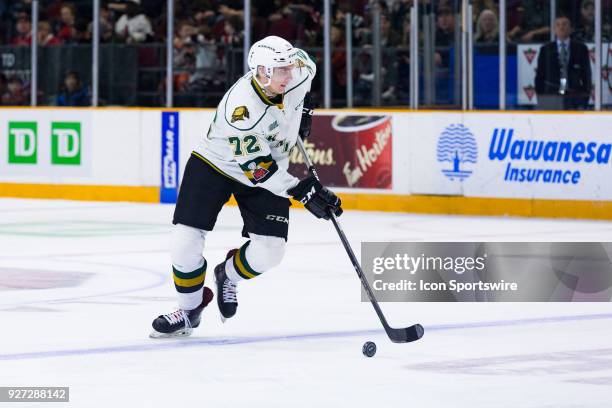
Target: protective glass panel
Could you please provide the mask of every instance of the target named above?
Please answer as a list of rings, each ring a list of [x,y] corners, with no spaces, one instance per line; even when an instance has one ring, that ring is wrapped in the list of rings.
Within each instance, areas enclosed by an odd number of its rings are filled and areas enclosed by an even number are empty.
[[[419,41],[419,83],[421,87],[419,94],[419,105],[423,108],[430,107],[452,109],[460,109],[462,104],[462,82],[461,59],[462,46],[461,35],[462,8],[460,1],[449,1],[441,0],[429,2],[419,7],[419,33],[421,37]]]
[[[500,88],[495,85],[499,83],[499,71],[500,67],[499,54],[499,2],[496,0],[474,0],[472,4],[473,49],[473,77],[474,109],[497,109],[499,106]]]

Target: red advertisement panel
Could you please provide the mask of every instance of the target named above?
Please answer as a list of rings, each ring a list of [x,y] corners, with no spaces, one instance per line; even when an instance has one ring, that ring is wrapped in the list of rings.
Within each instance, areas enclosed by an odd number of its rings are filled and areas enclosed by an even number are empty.
[[[383,115],[366,115],[350,114],[348,115],[318,115],[313,117],[312,130],[310,137],[305,141],[305,146],[316,167],[323,184],[328,186],[361,188],[392,189],[392,133],[391,116]],[[307,173],[299,151],[296,147],[292,152],[290,159],[290,172],[299,177],[303,176]]]

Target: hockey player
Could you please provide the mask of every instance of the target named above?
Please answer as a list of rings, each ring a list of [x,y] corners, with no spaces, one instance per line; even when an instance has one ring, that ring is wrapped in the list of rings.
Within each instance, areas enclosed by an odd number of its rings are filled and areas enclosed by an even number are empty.
[[[229,251],[225,260],[215,267],[214,272],[217,289],[217,303],[223,320],[234,316],[238,306],[236,286],[240,281],[251,279],[278,265],[282,259],[288,232],[290,197],[302,202],[309,211],[319,218],[329,219],[331,210],[338,217],[342,212],[340,199],[312,176],[299,180],[288,173],[289,155],[299,136],[306,137],[310,131],[312,110],[308,95],[316,70],[316,65],[305,52],[279,37],[270,36],[252,45],[248,57],[249,72],[235,83],[224,96],[218,106],[212,123],[187,162],[174,214],[171,252],[174,282],[178,297],[179,310],[156,318],[153,322],[152,337],[188,336],[199,325],[201,312],[213,298],[213,291],[203,285],[208,263],[202,255],[207,233],[213,230],[218,213],[233,193],[238,204],[244,225],[242,235],[249,240],[240,247]]]

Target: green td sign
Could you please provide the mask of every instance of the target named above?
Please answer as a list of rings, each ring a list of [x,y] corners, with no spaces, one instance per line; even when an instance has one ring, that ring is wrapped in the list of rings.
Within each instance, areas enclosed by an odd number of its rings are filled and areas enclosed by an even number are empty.
[[[51,138],[50,142],[51,162],[52,165],[81,165],[81,160],[82,141],[81,138],[81,122],[51,122]],[[39,143],[37,122],[9,122],[9,129],[8,164],[38,164],[38,143]]]
[[[9,122],[9,128],[8,132],[9,136],[8,161],[12,164],[37,164],[37,122]]]
[[[81,162],[81,124],[78,122],[52,122],[51,131],[51,163],[63,165],[79,165]]]

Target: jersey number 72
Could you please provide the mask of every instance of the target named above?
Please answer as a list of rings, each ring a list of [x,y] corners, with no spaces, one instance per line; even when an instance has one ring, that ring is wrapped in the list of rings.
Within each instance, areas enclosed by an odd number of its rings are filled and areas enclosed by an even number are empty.
[[[238,137],[233,136],[228,138],[229,143],[232,145],[233,152],[235,156],[242,156],[246,154],[253,154],[261,151],[257,137],[253,135],[246,135],[242,140]]]

